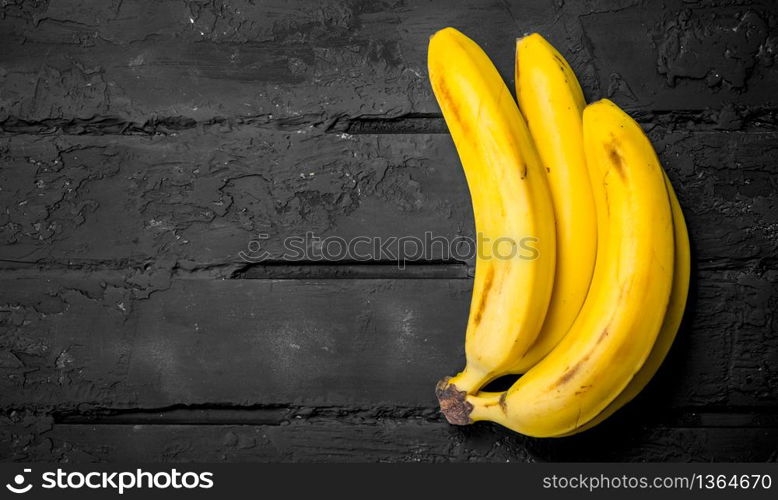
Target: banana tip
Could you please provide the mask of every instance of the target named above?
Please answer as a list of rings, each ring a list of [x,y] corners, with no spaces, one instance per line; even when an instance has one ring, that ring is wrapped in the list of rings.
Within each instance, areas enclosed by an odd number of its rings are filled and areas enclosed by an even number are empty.
[[[473,405],[466,400],[467,395],[466,391],[461,391],[453,384],[449,383],[450,377],[447,377],[437,383],[435,392],[442,412],[448,422],[454,425],[467,425],[471,423],[470,414],[473,409]]]

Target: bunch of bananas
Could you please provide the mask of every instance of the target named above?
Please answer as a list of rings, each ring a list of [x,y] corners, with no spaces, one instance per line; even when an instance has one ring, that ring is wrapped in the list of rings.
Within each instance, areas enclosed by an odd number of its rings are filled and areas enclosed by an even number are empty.
[[[537,33],[516,41],[516,103],[489,58],[475,42],[453,28],[445,28],[430,39],[428,61],[431,84],[460,157],[469,186],[479,242],[517,243],[530,237],[535,251],[530,258],[479,248],[465,344],[466,366],[461,373],[438,382],[436,393],[447,420],[459,426],[482,420],[493,421],[522,434],[539,437],[566,437],[597,425],[637,395],[654,375],[674,340],[686,305],[690,267],[689,239],[681,208],[652,147],[639,125],[611,101],[603,100],[587,105],[575,75],[562,55]],[[524,374],[505,392],[485,392],[481,389],[496,378],[511,374]]]

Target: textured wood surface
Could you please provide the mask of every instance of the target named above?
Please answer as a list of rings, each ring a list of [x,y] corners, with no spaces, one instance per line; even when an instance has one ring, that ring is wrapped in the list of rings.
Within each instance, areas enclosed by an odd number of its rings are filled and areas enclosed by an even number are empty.
[[[773,90],[778,82],[778,10],[773,2],[594,0],[583,2],[514,1],[442,2],[303,1],[241,2],[159,1],[17,1],[0,5],[0,347],[0,459],[59,461],[559,461],[778,461],[778,340],[773,312],[778,308],[777,104]],[[426,79],[426,43],[431,32],[453,24],[482,44],[512,86],[513,38],[539,30],[569,58],[590,100],[608,96],[630,111],[647,130],[675,186],[689,223],[695,257],[690,307],[678,341],[656,379],[639,398],[599,428],[578,437],[555,440],[530,440],[488,424],[456,429],[439,417],[432,390],[437,379],[460,368],[472,273],[472,258],[455,259],[435,250],[402,269],[373,248],[362,263],[342,256],[292,262],[284,259],[283,239],[309,233],[322,237],[473,237],[472,217],[463,173]],[[253,244],[262,233],[266,259],[253,259]]]

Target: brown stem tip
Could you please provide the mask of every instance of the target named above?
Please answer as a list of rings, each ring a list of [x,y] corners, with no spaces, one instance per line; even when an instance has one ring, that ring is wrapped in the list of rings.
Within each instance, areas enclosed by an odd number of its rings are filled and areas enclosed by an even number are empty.
[[[441,411],[449,423],[456,425],[467,425],[471,423],[470,414],[473,409],[473,405],[466,401],[467,391],[459,391],[455,384],[448,384],[451,377],[447,377],[437,383],[435,392],[440,405]]]

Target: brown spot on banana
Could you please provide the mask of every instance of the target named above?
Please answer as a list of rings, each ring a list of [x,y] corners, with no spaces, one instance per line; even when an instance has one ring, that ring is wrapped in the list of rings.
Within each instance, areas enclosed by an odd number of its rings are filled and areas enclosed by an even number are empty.
[[[473,321],[476,326],[480,323],[482,318],[483,312],[486,306],[486,302],[489,294],[492,288],[494,279],[494,267],[490,265],[487,271],[487,274],[484,283],[484,287],[476,310],[474,316]]]
[[[562,73],[566,75],[567,74],[566,65],[565,61],[557,54],[555,52],[553,55],[554,58],[557,62],[560,69]]]
[[[607,217],[610,218],[610,205],[608,192],[607,187],[607,182],[604,182],[604,189],[602,190],[604,198],[605,198],[605,208]]]
[[[576,396],[580,395],[588,391],[592,386],[593,385],[582,385],[575,393]]]
[[[567,368],[560,378],[556,382],[551,388],[556,388],[564,385],[570,382],[577,373],[583,367],[590,357],[592,353],[589,353],[575,364],[571,367]]]
[[[567,369],[563,374],[557,381],[554,387],[558,387],[567,383],[571,380],[576,373],[580,370],[581,366],[581,362],[577,362],[573,367]]]
[[[618,149],[618,141],[614,138],[610,143],[605,145],[606,152],[613,168],[622,180],[625,178],[624,165],[624,161]]]
[[[441,78],[436,80],[433,89],[440,106],[445,113],[450,112],[454,120],[462,130],[463,134],[469,135],[467,122],[462,118],[459,106],[456,100],[451,97],[451,93],[445,80]]]
[[[566,369],[562,376],[561,376],[551,388],[556,388],[568,383],[569,383],[576,374],[590,358],[594,349],[588,353],[588,354],[579,360],[576,364],[571,367]],[[609,335],[609,326],[606,326],[601,332],[596,341],[595,346],[600,344]],[[582,386],[581,389],[588,388],[587,386]]]
[[[507,404],[506,399],[507,395],[507,391],[502,393],[499,399],[499,404],[501,409],[503,413],[507,415]]]

